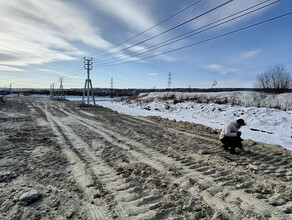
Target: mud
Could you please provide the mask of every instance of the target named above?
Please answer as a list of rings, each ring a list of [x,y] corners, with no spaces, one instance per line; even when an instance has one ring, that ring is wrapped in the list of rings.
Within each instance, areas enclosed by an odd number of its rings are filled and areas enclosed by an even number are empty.
[[[248,140],[244,140],[245,151],[236,156],[223,151],[218,139],[218,132],[205,126],[184,122],[176,122],[154,117],[143,118],[120,114],[105,108],[97,107],[80,106],[76,103],[39,98],[17,97],[5,99],[0,105],[0,219],[163,219],[292,219],[292,153],[279,146],[274,146]]]

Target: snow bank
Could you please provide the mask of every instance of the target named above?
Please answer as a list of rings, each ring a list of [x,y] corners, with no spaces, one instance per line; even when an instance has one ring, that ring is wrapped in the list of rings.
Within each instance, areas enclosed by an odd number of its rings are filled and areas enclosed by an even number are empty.
[[[215,129],[221,129],[226,122],[232,121],[238,118],[243,118],[248,124],[242,128],[243,133],[242,136],[245,139],[250,139],[264,143],[280,145],[292,151],[292,124],[291,93],[276,95],[265,95],[260,93],[248,92],[193,93],[164,92],[162,93],[156,93],[142,94],[136,99],[127,99],[123,101],[101,101],[97,100],[97,104],[125,114],[140,116],[159,116],[164,118],[173,119],[177,121],[186,121],[198,124],[202,124]],[[274,106],[278,108],[269,108],[266,106]],[[257,105],[257,101],[260,101],[260,105]],[[83,98],[79,96],[79,101]],[[280,110],[279,106],[285,110]],[[221,100],[225,101],[219,104]],[[238,103],[242,103],[241,107]]]
[[[276,108],[282,110],[292,110],[292,93],[276,94],[268,94],[256,92],[246,91],[240,91],[238,92],[221,92],[205,93],[201,93],[163,92],[143,93],[139,95],[137,101],[150,102],[155,101],[168,100],[172,100],[176,103],[188,101],[193,101],[197,103],[208,103],[225,104],[236,105],[244,107],[257,107]]]

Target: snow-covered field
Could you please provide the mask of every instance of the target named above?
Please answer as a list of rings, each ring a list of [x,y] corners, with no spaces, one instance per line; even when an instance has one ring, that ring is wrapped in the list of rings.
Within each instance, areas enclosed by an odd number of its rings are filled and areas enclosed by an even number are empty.
[[[279,95],[264,95],[259,93],[249,92],[230,92],[208,93],[179,93],[169,92],[167,93],[159,93],[141,94],[137,99],[121,101],[112,101],[111,99],[97,98],[97,104],[122,113],[139,116],[159,116],[173,120],[180,121],[187,121],[205,125],[215,129],[221,129],[224,123],[234,120],[238,118],[242,118],[246,121],[247,125],[242,128],[242,137],[245,139],[250,139],[270,144],[278,144],[292,151],[292,93],[288,93]],[[69,97],[68,95],[67,99],[76,101],[81,100],[81,97]],[[269,107],[275,107],[286,110],[281,110]],[[222,103],[227,104],[217,104],[213,102]]]

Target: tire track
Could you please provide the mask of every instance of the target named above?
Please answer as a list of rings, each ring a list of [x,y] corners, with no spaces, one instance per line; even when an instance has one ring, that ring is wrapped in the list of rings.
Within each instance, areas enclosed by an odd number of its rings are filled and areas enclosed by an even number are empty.
[[[168,133],[169,137],[173,137],[174,133],[176,135],[184,136],[186,135],[192,139],[191,144],[196,151],[200,150],[202,152],[210,155],[222,157],[239,165],[245,166],[249,164],[257,166],[262,165],[258,171],[262,175],[271,175],[275,178],[280,178],[285,182],[290,181],[292,177],[290,173],[292,166],[292,162],[289,155],[282,155],[278,164],[283,166],[279,169],[269,169],[270,164],[273,164],[274,156],[270,152],[264,151],[260,149],[254,149],[252,154],[243,152],[240,156],[231,155],[227,153],[222,150],[220,141],[210,136],[206,137],[196,134],[178,130],[174,128],[169,127],[165,128],[161,125],[157,124],[150,120],[142,118],[135,118],[128,116],[122,115],[116,120],[122,123],[128,127],[132,127],[139,128],[139,131],[143,131],[144,128],[147,127],[148,132],[153,132],[151,133],[156,134],[158,129],[162,131],[162,133]],[[148,140],[149,144],[147,145],[151,146],[153,140],[146,136],[141,132],[137,133],[133,132],[131,135],[139,142],[143,141],[144,142]],[[245,149],[252,150],[252,146],[245,146]],[[77,114],[69,109],[65,109],[73,114]],[[92,119],[94,115],[92,113],[89,117]],[[162,138],[164,142],[167,137],[164,136]],[[267,155],[272,155],[268,158]],[[111,127],[112,130],[115,127]],[[88,115],[85,114],[87,118]]]
[[[227,181],[216,182],[214,178],[202,173],[210,170],[210,164],[205,168],[208,170],[199,170],[195,171],[184,165],[180,158],[176,160],[160,153],[156,150],[147,148],[142,144],[126,137],[120,135],[120,134],[95,124],[95,122],[84,119],[73,113],[68,112],[63,109],[62,111],[66,114],[76,119],[84,126],[99,135],[108,142],[123,149],[128,151],[137,161],[141,161],[141,155],[144,158],[148,157],[146,163],[161,173],[168,174],[168,178],[172,178],[172,182],[177,184],[185,191],[194,195],[198,196],[197,189],[201,187],[203,191],[202,195],[204,200],[221,210],[230,210],[229,212],[223,213],[229,216],[240,211],[239,209],[228,204],[221,197],[217,195],[216,189],[223,188],[225,192],[231,192],[229,191],[239,192],[232,187],[226,187],[226,186],[231,186],[234,182],[230,176]],[[281,211],[274,208],[263,201],[255,199],[252,204],[256,206],[260,205],[260,210],[269,213],[272,208],[274,217],[281,219],[285,219],[285,215]],[[166,172],[168,167],[173,167],[177,170],[183,172],[182,177],[178,180],[176,176],[171,176]],[[249,198],[248,194],[244,192],[240,192],[238,195],[242,203],[248,203]],[[188,182],[190,177],[196,177],[195,181],[198,185],[191,187]],[[196,157],[197,161],[200,161],[199,155]],[[134,147],[135,151],[132,151]],[[217,167],[211,167],[215,169]],[[257,210],[253,211],[257,213]]]
[[[95,189],[89,187],[93,181],[91,177],[87,173],[84,163],[80,159],[68,146],[71,143],[68,143],[68,139],[63,133],[61,129],[58,125],[56,121],[52,116],[47,110],[47,106],[44,104],[44,108],[39,105],[35,105],[35,107],[40,109],[46,117],[54,133],[57,137],[57,140],[61,148],[62,152],[66,157],[70,164],[70,168],[76,181],[84,196],[87,202],[85,204],[87,208],[88,212],[92,219],[113,219],[108,215],[107,211],[95,205],[91,204],[92,196],[97,193]]]
[[[150,217],[153,215],[153,211],[149,211],[148,205],[138,205],[139,201],[137,195],[135,195],[131,188],[122,177],[118,176],[115,171],[105,163],[103,162],[102,158],[95,156],[95,152],[80,138],[76,135],[74,133],[69,127],[65,125],[56,118],[50,114],[47,110],[43,109],[48,118],[48,120],[55,124],[59,129],[58,135],[62,134],[63,136],[68,138],[72,146],[78,154],[72,152],[64,151],[65,154],[71,163],[77,163],[74,172],[77,177],[77,182],[79,182],[86,196],[89,200],[92,199],[92,195],[98,194],[98,192],[92,192],[92,190],[88,190],[88,186],[93,186],[92,178],[79,174],[86,174],[88,167],[93,171],[91,175],[95,175],[98,180],[102,183],[105,190],[113,195],[112,199],[111,204],[108,204],[109,208],[112,208],[113,205],[115,209],[111,209],[111,212],[112,217],[117,217],[120,219],[128,219],[132,216],[142,215],[145,217]],[[104,217],[106,211],[101,210],[97,213],[92,213]],[[82,170],[76,170],[77,167]],[[82,182],[83,179],[88,180]]]

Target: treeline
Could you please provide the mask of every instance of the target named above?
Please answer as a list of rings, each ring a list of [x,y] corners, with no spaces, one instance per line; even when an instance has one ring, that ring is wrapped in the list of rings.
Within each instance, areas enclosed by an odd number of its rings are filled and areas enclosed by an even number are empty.
[[[94,94],[97,96],[115,96],[113,97],[122,96],[130,96],[137,95],[141,93],[158,92],[167,92],[171,91],[176,92],[221,92],[244,91],[261,91],[261,89],[251,88],[182,88],[160,89],[130,89],[132,88],[126,89],[116,89],[98,88],[94,88]],[[0,87],[0,95],[7,95],[11,94],[28,95],[38,94],[41,95],[50,95],[50,89],[16,89],[18,88],[12,89],[1,89]],[[83,89],[78,89],[74,88],[74,89],[63,89],[65,96],[71,96],[75,95],[78,96],[82,96],[83,94]],[[58,95],[59,90],[55,89],[53,94]],[[286,92],[292,92],[292,89],[291,89]]]

